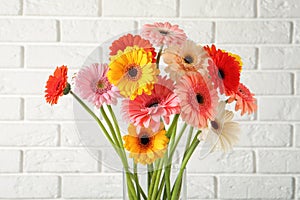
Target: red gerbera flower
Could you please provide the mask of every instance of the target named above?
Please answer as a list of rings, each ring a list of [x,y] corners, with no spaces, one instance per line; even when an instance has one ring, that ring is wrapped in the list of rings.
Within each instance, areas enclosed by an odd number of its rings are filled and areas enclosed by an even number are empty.
[[[57,67],[53,75],[50,75],[48,80],[46,84],[45,96],[47,103],[48,103],[52,104],[50,105],[57,104],[58,98],[63,95],[68,93],[70,90],[70,86],[67,81],[67,73],[68,69],[67,66],[60,66],[62,67]]]
[[[238,87],[238,89],[236,93],[231,95],[229,99],[227,100],[229,104],[230,103],[234,101],[236,101],[235,111],[240,110],[241,110],[241,115],[243,115],[246,113],[250,114],[256,111],[257,109],[256,99],[252,96],[254,96],[254,94],[252,94],[248,88],[241,83],[240,83]]]
[[[138,46],[139,47],[144,49],[145,51],[153,53],[152,54],[152,63],[154,63],[156,62],[155,58],[156,54],[155,50],[149,40],[147,40],[140,37],[142,36],[137,35],[127,34],[114,41],[110,47],[110,51],[111,49],[110,55],[112,56],[117,54],[119,50],[123,51],[128,47]]]
[[[228,53],[216,48],[213,44],[211,48],[207,47],[209,46],[204,47],[204,48],[208,53],[211,58],[208,62],[209,66],[208,67],[209,74],[211,77],[212,81],[214,84],[214,88],[219,88],[221,94],[225,94],[229,96],[231,94],[236,92],[237,91],[240,79],[240,73],[241,69],[240,62],[233,56],[232,56]]]
[[[181,116],[184,121],[188,124],[192,125],[194,127],[199,128],[203,128],[207,127],[208,119],[213,120],[216,115],[216,109],[218,102],[218,96],[216,91],[213,87],[211,83],[204,78],[200,73],[196,72],[191,72],[193,73],[188,73],[181,78],[179,83],[177,83],[175,91],[178,96],[180,100],[181,112]]]

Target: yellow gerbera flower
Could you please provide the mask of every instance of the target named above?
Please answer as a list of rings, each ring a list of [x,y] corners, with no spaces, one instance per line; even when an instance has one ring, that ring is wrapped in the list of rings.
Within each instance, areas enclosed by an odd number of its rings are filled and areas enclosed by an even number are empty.
[[[134,125],[130,124],[128,128],[128,135],[123,136],[123,140],[125,141],[124,147],[130,152],[130,157],[133,158],[135,163],[140,163],[144,165],[153,163],[156,159],[163,157],[167,147],[167,145],[169,141],[168,137],[165,136],[166,132],[164,129],[163,123],[161,123],[159,130],[156,132],[152,132],[151,128],[143,128],[145,127],[140,128],[138,132],[137,133],[137,129]]]
[[[157,76],[159,73],[159,71],[154,63],[152,63],[153,56],[151,51],[146,51],[142,48],[135,46],[133,47],[128,47],[123,51],[118,51],[117,55],[111,57],[111,61],[109,65],[109,70],[107,74],[108,80],[120,90],[120,94],[124,96],[124,97],[128,97],[132,100],[138,95],[142,94],[144,92],[150,95],[153,88],[153,84],[157,81]]]

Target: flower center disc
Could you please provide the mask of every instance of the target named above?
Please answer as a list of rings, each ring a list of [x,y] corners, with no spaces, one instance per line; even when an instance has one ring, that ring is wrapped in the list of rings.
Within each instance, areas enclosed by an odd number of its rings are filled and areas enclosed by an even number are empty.
[[[142,135],[144,136],[140,137],[140,143],[143,145],[147,145],[150,141],[150,137],[149,139],[148,135]]]
[[[183,60],[184,60],[185,63],[189,64],[193,63],[193,59],[194,61],[193,57],[188,55],[189,56],[185,56]]]
[[[197,94],[196,97],[196,99],[199,104],[203,104],[204,103],[204,99],[202,95],[201,94]]]
[[[219,126],[217,122],[215,121],[211,121],[211,125],[216,131],[219,127]]]
[[[137,76],[138,72],[138,70],[134,67],[133,67],[129,69],[128,72],[128,73],[131,78],[135,78]]]
[[[219,69],[218,72],[218,74],[219,78],[224,79],[225,78],[225,74],[224,74],[223,70]]]
[[[97,84],[97,88],[102,89],[106,86],[105,85],[100,79]]]
[[[168,31],[163,30],[159,30],[159,33],[165,36],[168,35]]]

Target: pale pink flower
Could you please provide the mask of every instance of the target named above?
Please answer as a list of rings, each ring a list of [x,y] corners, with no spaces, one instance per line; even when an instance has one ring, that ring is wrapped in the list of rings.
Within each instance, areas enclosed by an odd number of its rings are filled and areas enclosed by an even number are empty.
[[[168,124],[170,120],[170,116],[173,114],[179,114],[180,110],[179,100],[174,92],[174,85],[173,81],[164,77],[158,77],[158,82],[154,84],[154,87],[150,95],[144,93],[138,96],[133,100],[127,99],[123,100],[122,106],[122,110],[124,119],[136,126],[143,126],[147,128],[151,128],[153,131],[157,131],[160,125],[161,117]]]
[[[93,104],[99,109],[104,103],[109,105],[110,104],[117,104],[117,97],[119,97],[119,93],[118,89],[109,82],[106,76],[107,72],[109,68],[108,68],[107,64],[99,64],[95,63],[87,67],[82,68],[78,73],[75,79],[75,91],[81,98],[85,99]]]
[[[170,45],[181,45],[187,38],[187,37],[183,30],[178,27],[178,25],[172,25],[168,22],[163,23],[159,22],[157,22],[153,24],[145,24],[142,29],[142,33],[141,33],[144,38],[148,39],[154,44],[160,46],[165,45],[169,46]]]

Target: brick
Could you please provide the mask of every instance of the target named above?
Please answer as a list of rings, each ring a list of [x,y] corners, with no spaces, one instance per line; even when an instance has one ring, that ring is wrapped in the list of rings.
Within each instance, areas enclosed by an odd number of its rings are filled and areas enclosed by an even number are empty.
[[[99,44],[110,39],[112,43],[113,41],[111,38],[116,36],[127,31],[131,31],[135,29],[135,25],[134,21],[128,20],[62,20],[61,25],[61,40],[65,42],[96,42]]]
[[[291,125],[279,124],[241,124],[241,133],[240,140],[238,144],[238,146],[247,147],[287,147],[291,146],[292,136],[292,132],[293,130]]]
[[[7,124],[1,123],[0,126],[1,131],[0,134],[0,146],[56,146],[58,142],[58,133],[59,135],[58,125],[52,124],[37,124],[23,123],[19,123]]]
[[[295,46],[293,47],[261,47],[260,50],[260,61],[259,65],[260,65],[262,69],[300,69],[300,64],[298,61],[298,56],[296,56],[300,54],[300,47]]]
[[[199,151],[194,153],[194,155],[198,155],[196,156],[192,157],[188,165],[189,172],[194,173],[202,173],[206,172],[211,173],[209,172],[217,173],[221,172],[236,173],[238,172],[249,173],[253,172],[254,162],[253,153],[250,151],[237,151],[237,150],[227,154],[225,154],[221,152],[215,152],[205,157],[203,157],[208,150],[207,150],[203,148],[198,150]]]
[[[24,171],[27,172],[98,172],[98,165],[97,161],[100,159],[100,155],[94,158],[87,150],[28,150],[24,152]]]
[[[71,68],[79,68],[83,65],[85,61],[95,48],[94,46],[28,46],[26,49],[26,66],[30,68],[52,68],[57,66],[66,65]],[[99,58],[96,62],[101,60],[103,60]],[[99,54],[100,56],[100,51]]]
[[[245,84],[250,90],[250,91],[256,95],[285,95],[292,94],[293,92],[293,75],[292,73],[282,72],[281,73],[275,72],[243,72],[241,75],[241,82]],[[273,83],[271,84],[265,84],[267,83]]]
[[[259,150],[258,153],[258,172],[269,173],[296,173],[300,172],[300,151],[298,150]]]
[[[1,28],[0,31],[0,42],[23,42],[21,41],[30,42],[38,42],[45,41],[50,42],[57,41],[57,23],[55,20],[33,19],[0,19]]]
[[[0,100],[0,109],[1,111],[0,120],[19,120],[23,118],[23,111],[22,100],[19,98],[15,98],[1,97]]]
[[[283,121],[300,120],[300,116],[299,114],[300,110],[300,106],[299,104],[300,98],[294,97],[295,98],[286,97],[288,98],[275,97],[277,98],[263,97],[265,98],[261,98],[260,97],[258,113],[259,111],[260,120],[278,120]]]
[[[213,22],[208,21],[204,21],[192,20],[188,19],[190,20],[167,20],[173,25],[179,25],[179,28],[183,29],[189,38],[198,43],[204,44],[213,42]],[[155,22],[161,21],[158,19],[151,19],[147,20],[141,20],[140,23],[140,29],[142,28],[144,24],[152,24]]]
[[[19,0],[0,0],[0,6],[1,4],[0,11],[0,15],[19,15],[21,12],[21,1]]]
[[[30,0],[25,0],[24,5],[24,14],[27,15],[37,15],[58,16],[98,16],[100,7],[100,1],[98,0],[54,0],[50,1]]]
[[[187,190],[188,198],[191,199],[211,199],[215,197],[215,181],[214,177],[209,177],[201,176],[194,174],[189,174],[191,175],[187,175]]]
[[[95,147],[111,147],[110,143],[108,142],[106,138],[97,124],[92,121],[93,122],[82,122],[78,121],[74,124],[75,123],[69,124],[62,124],[61,127],[61,145],[64,146],[76,146]]]
[[[79,120],[92,120],[92,122],[96,123],[89,115],[77,102],[73,104],[73,99],[70,97],[62,96],[59,100],[58,104],[56,104],[52,106],[50,104],[46,103],[45,99],[42,97],[29,97],[25,99],[25,108],[26,106],[25,114],[25,118],[29,120],[71,120],[73,121],[74,119]]]
[[[299,199],[300,197],[300,183],[299,185],[300,181],[300,177],[297,177],[297,184],[295,190],[296,188],[296,194],[298,195],[295,197]]]
[[[96,175],[86,176],[88,175],[82,176],[63,176],[62,193],[62,197],[67,198],[94,198],[92,199],[99,198],[107,199],[116,198],[122,198],[122,175],[102,175],[100,176]]]
[[[243,67],[242,65],[243,70],[252,70],[257,68],[257,57],[258,51],[256,48],[252,47],[240,47],[224,45],[217,45],[217,48],[219,48],[227,51],[238,55],[240,56],[243,63]]]
[[[284,177],[262,176],[249,177],[245,176],[226,176],[220,177],[219,192],[219,198],[226,199],[224,198],[233,199],[290,199],[293,197],[293,179],[290,177]]]
[[[299,147],[300,147],[300,124],[296,124],[295,128],[294,133],[296,140],[296,146]]]
[[[112,147],[104,147],[106,148],[101,148],[102,156],[103,154],[102,165],[102,171],[105,173],[111,173],[122,172],[123,168],[123,166],[121,160],[115,151]],[[132,159],[129,159],[129,161],[130,163]]]
[[[297,72],[295,77],[296,81],[296,87],[295,85],[296,90],[296,94],[300,94],[300,72]]]
[[[294,42],[298,44],[300,43],[300,21],[295,21],[294,24],[294,30],[295,28],[294,33],[295,31],[294,36]]]
[[[289,17],[300,17],[299,9],[300,5],[300,2],[297,0],[261,0],[259,5],[260,9],[260,16],[263,17],[276,17],[280,18]]]
[[[26,94],[43,94],[45,90],[45,88],[46,82],[49,76],[49,73],[45,72],[27,71],[0,71],[0,81],[2,85],[0,89],[0,94],[15,94],[19,95]]]
[[[18,46],[7,46],[1,45],[0,48],[0,52],[1,56],[0,61],[0,68],[18,68],[22,67],[22,56],[23,52],[22,47]]]
[[[21,176],[0,176],[0,184],[1,188],[0,193],[0,198],[57,198],[59,195],[59,178],[55,176],[35,176],[23,175]]]
[[[201,17],[205,18],[218,17],[242,17],[240,18],[249,17],[254,17],[255,15],[255,1],[253,0],[240,0],[242,1],[229,0],[224,3],[224,1],[220,0],[211,1],[201,0],[181,0],[180,6],[181,16],[184,17]]]
[[[3,173],[19,172],[20,171],[21,161],[21,152],[17,150],[0,150],[0,164],[1,162],[0,168],[0,172]]]
[[[242,44],[242,43],[249,44],[272,43],[290,43],[291,38],[290,37],[290,33],[291,23],[284,21],[221,21],[217,22],[216,35],[216,43],[222,43],[229,44],[227,43]]]
[[[103,0],[102,2],[102,6],[103,16],[112,16],[116,17],[120,16],[133,17],[175,17],[176,15],[176,1],[174,0],[152,0],[151,3],[137,0],[126,1],[118,0]]]

